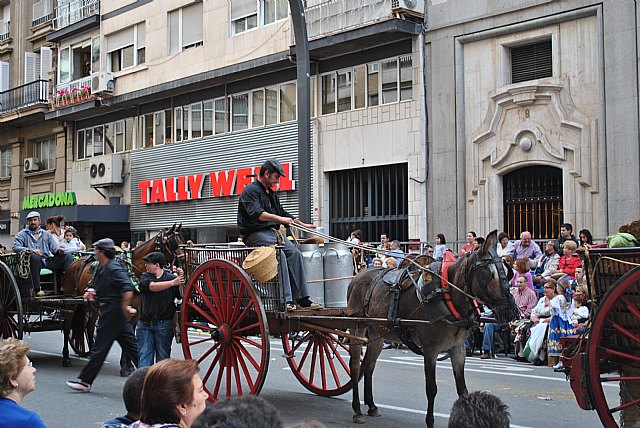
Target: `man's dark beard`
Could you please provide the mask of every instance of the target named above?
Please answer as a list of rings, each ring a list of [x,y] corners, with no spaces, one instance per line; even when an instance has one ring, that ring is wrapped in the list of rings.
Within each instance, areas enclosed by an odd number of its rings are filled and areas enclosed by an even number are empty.
[[[34,223],[30,223],[28,226],[30,231],[36,231],[39,227],[39,225],[37,225]]]

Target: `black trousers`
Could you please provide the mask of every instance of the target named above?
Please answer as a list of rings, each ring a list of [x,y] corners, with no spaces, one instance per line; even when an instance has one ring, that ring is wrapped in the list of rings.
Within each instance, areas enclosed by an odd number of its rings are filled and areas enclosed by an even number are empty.
[[[30,274],[35,292],[40,291],[40,270],[44,267],[52,270],[56,275],[66,271],[73,261],[73,256],[69,253],[57,253],[51,258],[45,261],[43,257],[35,253],[31,253],[30,258]],[[59,275],[59,279],[63,278]]]
[[[79,379],[91,385],[99,372],[114,341],[118,342],[126,356],[138,367],[138,352],[136,339],[131,324],[124,316],[121,304],[108,304],[100,309],[100,316],[98,320],[95,343],[90,355],[90,359],[79,375]]]

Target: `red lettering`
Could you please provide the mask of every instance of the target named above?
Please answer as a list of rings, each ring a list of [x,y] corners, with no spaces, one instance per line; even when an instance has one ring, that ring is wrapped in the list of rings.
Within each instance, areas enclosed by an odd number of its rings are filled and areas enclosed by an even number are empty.
[[[253,168],[242,168],[237,170],[236,177],[236,183],[235,190],[234,194],[238,195],[241,194],[244,189],[244,187],[252,182],[253,178],[251,175],[253,174]]]
[[[294,182],[292,178],[292,167],[291,163],[286,163],[282,165],[286,176],[280,178],[279,183],[279,191],[289,191],[294,189]]]
[[[164,185],[163,187],[164,181],[159,179],[160,180],[153,180],[150,198],[150,203],[158,203],[165,202]]]
[[[184,176],[179,176],[177,180],[177,200],[180,201],[185,201],[189,199],[188,195],[186,177]]]
[[[140,190],[141,205],[142,204],[148,204],[149,202],[149,189],[152,183],[148,180],[145,181],[142,181],[138,182],[138,186]]]
[[[213,197],[220,196],[229,196],[233,194],[233,187],[235,176],[235,169],[230,171],[226,171],[214,172],[210,173],[211,189],[211,193]]]
[[[166,202],[172,202],[177,200],[177,196],[175,187],[176,183],[176,179],[174,178],[167,178],[165,180]]]
[[[190,194],[189,199],[200,199],[202,196],[202,192],[204,181],[204,174],[196,174],[187,177],[188,181],[189,190]]]

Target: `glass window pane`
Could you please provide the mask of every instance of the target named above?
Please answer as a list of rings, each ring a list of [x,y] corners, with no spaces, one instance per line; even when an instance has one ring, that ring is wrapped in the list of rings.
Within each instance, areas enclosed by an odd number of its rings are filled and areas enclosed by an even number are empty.
[[[400,101],[408,100],[412,98],[412,87],[413,83],[412,80],[413,74],[412,63],[412,59],[411,55],[407,55],[399,58],[400,66]]]
[[[215,108],[215,134],[221,134],[226,132],[226,117],[225,98],[214,100]]]
[[[264,97],[264,90],[258,90],[252,92],[252,127],[259,127],[264,125],[264,110],[265,106]]]
[[[276,0],[263,0],[263,8],[264,24],[268,24],[274,22],[276,19]]]
[[[382,83],[382,90],[383,104],[398,102],[398,77],[397,73],[398,69],[397,63],[397,59],[395,59],[385,60],[381,62],[382,75],[381,79]]]
[[[153,147],[154,143],[154,134],[153,136],[154,123],[153,114],[148,114],[144,116],[144,142],[143,147]]]
[[[108,123],[104,125],[104,142],[105,154],[109,154],[114,153],[115,147],[115,123]]]
[[[242,130],[248,128],[248,94],[242,94],[238,95],[231,96],[232,104],[232,131]]]
[[[183,140],[182,131],[182,109],[181,107],[177,107],[176,109],[175,107],[175,115],[176,141],[179,142]]]
[[[100,37],[93,37],[91,41],[91,73],[95,73],[100,71]]]
[[[246,18],[246,26],[247,30],[252,29],[257,27],[258,23],[257,19],[257,15],[253,15]]]
[[[195,103],[191,105],[191,129],[192,133],[191,138],[202,138],[202,103]]]
[[[60,50],[60,60],[59,71],[60,75],[59,79],[59,83],[65,83],[70,81],[71,79],[70,47],[68,47]]]
[[[103,138],[104,134],[104,130],[102,126],[98,126],[94,128],[93,142],[94,144],[94,156],[104,155],[104,142]]]
[[[124,133],[125,121],[119,121],[115,123],[115,152],[123,152],[125,149],[125,137]]]
[[[122,49],[122,69],[123,69],[134,66],[134,49],[133,45],[127,47]]]
[[[367,89],[368,102],[368,106],[377,106],[379,103],[379,68],[377,63],[372,64],[368,64]]]
[[[154,120],[154,124],[153,145],[155,146],[162,145],[165,143],[164,128],[165,130],[164,117],[164,111],[160,111],[162,112],[157,112],[153,114]]]
[[[83,130],[79,130],[77,134],[76,148],[77,154],[77,159],[84,159],[85,157],[85,142],[84,144],[85,131]]]
[[[133,146],[134,138],[133,139],[134,133],[134,118],[127,118],[124,122],[125,128],[124,126],[125,138],[125,151],[127,151],[132,150]]]
[[[213,119],[214,115],[213,106],[213,101],[207,101],[203,103],[203,136],[208,136],[213,135]]]
[[[341,71],[337,73],[338,85],[338,112],[347,111],[351,109],[351,79],[352,71]]]
[[[184,106],[182,110],[183,118],[183,140],[187,140],[191,138],[189,123],[190,125],[190,115],[189,106]]]
[[[354,81],[353,85],[354,89],[354,108],[364,108],[366,103],[365,90],[365,66],[359,66],[354,68]]]
[[[330,114],[336,112],[335,100],[336,90],[335,86],[336,84],[336,80],[335,73],[333,73],[322,76],[322,95],[321,99],[322,105],[322,114]]]
[[[168,14],[169,26],[169,52],[170,54],[179,52],[181,47],[180,46],[179,17],[180,10],[176,10]]]
[[[277,0],[276,19],[277,20],[283,19],[287,17],[288,15],[288,7],[289,5],[288,0]]]
[[[282,84],[280,87],[280,122],[285,122],[292,121],[296,119],[296,95],[297,97],[296,88],[296,84],[292,82],[293,83]]]
[[[266,125],[277,124],[278,114],[278,94],[277,87],[269,87],[265,89],[266,103]]]
[[[164,111],[165,130],[164,137],[164,143],[167,144],[171,144],[173,135],[172,130],[172,114],[171,109],[168,109]]]
[[[85,151],[86,157],[92,157],[93,155],[93,128],[90,128],[85,130]]]

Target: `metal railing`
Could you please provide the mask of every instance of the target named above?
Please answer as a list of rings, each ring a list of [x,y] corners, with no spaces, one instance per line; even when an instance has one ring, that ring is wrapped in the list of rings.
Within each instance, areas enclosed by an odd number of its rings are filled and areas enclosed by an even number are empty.
[[[309,5],[305,8],[305,15],[307,26],[308,38],[312,39],[332,33],[344,31],[391,17],[391,0],[326,0],[306,3]]]
[[[54,21],[54,30],[59,30],[93,15],[99,14],[100,10],[100,0],[75,0],[68,3],[56,7]]]
[[[32,27],[35,27],[46,22],[50,21],[53,17],[53,0],[41,0],[34,3],[33,6],[33,10]]]
[[[10,21],[8,20],[6,21],[0,21],[0,41],[6,40],[10,38]]]
[[[48,88],[49,82],[45,80],[37,80],[32,82],[16,87],[0,93],[0,113],[6,112],[20,108],[38,104],[48,103]]]
[[[56,85],[55,90],[53,94],[54,97],[60,94],[67,94],[71,96],[74,92],[79,91],[83,91],[87,88],[91,88],[92,76],[85,76],[85,77],[69,82]]]

